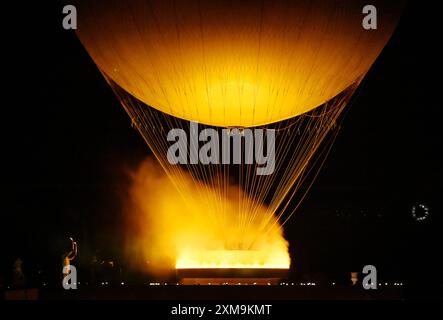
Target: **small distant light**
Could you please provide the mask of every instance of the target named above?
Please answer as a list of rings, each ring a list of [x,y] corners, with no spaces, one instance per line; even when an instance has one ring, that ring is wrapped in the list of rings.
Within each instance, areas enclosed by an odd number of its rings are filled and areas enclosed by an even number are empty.
[[[412,216],[415,220],[419,222],[424,221],[428,218],[430,213],[430,209],[427,205],[423,204],[416,204],[412,206],[412,211],[411,209],[412,215]]]
[[[121,281],[121,285],[124,285],[126,283],[122,282]]]
[[[385,283],[385,286],[388,286],[388,283]]]
[[[272,284],[268,282],[267,284],[270,285]]]
[[[104,282],[101,282],[102,287],[104,284]]]
[[[332,285],[335,286],[335,282],[332,282]]]

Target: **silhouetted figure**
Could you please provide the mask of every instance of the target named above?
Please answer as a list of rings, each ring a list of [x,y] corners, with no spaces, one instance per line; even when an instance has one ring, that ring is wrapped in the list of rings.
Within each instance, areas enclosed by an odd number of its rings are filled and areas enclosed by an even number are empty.
[[[92,285],[96,285],[97,283],[97,271],[99,260],[98,262],[97,254],[94,254],[94,255],[91,261],[91,271],[90,280]]]
[[[77,253],[77,243],[71,238],[70,237],[71,243],[71,249],[69,252],[65,252],[62,256],[63,264],[63,276],[64,278],[69,274],[71,270],[70,265],[71,265],[71,261],[76,257]]]
[[[17,288],[26,286],[25,285],[25,276],[23,272],[22,267],[23,261],[18,257],[13,264],[13,269],[12,267],[13,275],[12,282],[12,286]]]

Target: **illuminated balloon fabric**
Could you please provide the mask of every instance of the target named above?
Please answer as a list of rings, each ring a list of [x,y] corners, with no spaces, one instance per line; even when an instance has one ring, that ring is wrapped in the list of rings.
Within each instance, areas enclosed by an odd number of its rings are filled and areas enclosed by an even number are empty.
[[[258,126],[290,118],[304,113],[324,103],[361,78],[368,70],[389,38],[395,24],[392,18],[398,10],[390,1],[388,5],[372,1],[379,13],[377,30],[365,30],[362,26],[362,9],[368,2],[355,0],[343,1],[273,1],[180,0],[174,1],[109,0],[105,1],[78,1],[78,36],[100,69],[119,86],[143,102],[172,116],[216,126]]]

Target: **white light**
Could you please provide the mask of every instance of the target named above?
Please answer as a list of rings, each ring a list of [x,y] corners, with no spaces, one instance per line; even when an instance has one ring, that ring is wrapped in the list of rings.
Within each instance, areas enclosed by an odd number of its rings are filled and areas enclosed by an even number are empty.
[[[126,283],[122,282],[121,281],[121,285],[124,285]]]

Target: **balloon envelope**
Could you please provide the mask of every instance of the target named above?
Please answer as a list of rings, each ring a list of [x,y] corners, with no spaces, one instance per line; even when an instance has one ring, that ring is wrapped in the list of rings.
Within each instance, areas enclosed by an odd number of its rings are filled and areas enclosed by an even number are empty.
[[[173,116],[216,126],[254,126],[267,124],[300,115],[326,102],[357,81],[367,72],[387,41],[393,30],[399,10],[394,2],[385,3],[373,2],[377,10],[378,18],[376,30],[366,30],[361,26],[364,15],[362,9],[368,1],[350,0],[328,1],[324,0],[302,1],[251,1],[203,0],[149,1],[133,0],[83,1],[79,0],[78,5],[78,36],[100,69],[118,85],[144,103]]]

